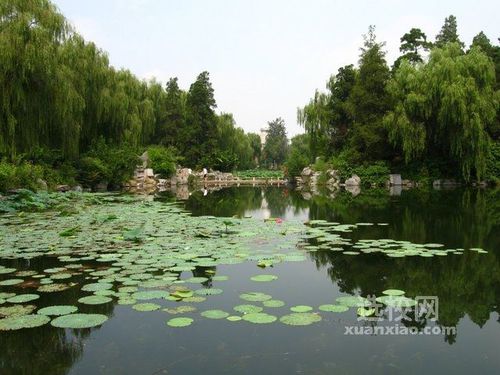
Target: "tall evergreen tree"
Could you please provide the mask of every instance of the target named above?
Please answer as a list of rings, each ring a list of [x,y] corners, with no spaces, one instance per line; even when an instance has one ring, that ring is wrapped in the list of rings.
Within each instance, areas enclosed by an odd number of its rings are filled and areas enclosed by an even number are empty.
[[[449,15],[445,20],[445,22],[440,31],[436,37],[435,46],[439,48],[443,47],[448,43],[458,43],[464,49],[464,42],[460,41],[457,29],[457,18],[453,15]]]
[[[426,34],[422,30],[418,28],[413,28],[408,32],[403,35],[400,40],[401,44],[399,49],[402,54],[394,63],[393,70],[397,69],[403,58],[414,64],[423,62],[423,59],[421,55],[421,51],[426,51],[430,48],[431,44],[427,40]]]
[[[263,154],[265,163],[269,166],[278,166],[284,163],[287,155],[288,149],[288,141],[286,133],[286,129],[284,120],[280,118],[275,119],[275,120],[268,122],[268,132],[266,137],[266,141],[263,150]]]

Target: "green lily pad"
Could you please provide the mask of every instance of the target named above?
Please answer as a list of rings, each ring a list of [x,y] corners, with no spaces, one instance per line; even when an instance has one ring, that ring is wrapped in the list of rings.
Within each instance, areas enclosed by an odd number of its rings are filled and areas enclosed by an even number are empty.
[[[190,325],[192,324],[194,320],[192,318],[182,317],[177,317],[179,318],[174,318],[167,321],[167,325],[171,327],[176,327],[176,328],[189,326]]]
[[[38,293],[39,292],[48,293],[58,292],[66,290],[73,286],[73,285],[70,284],[54,283],[55,284],[43,285],[37,288]]]
[[[108,283],[91,283],[93,284],[88,284],[84,285],[81,289],[83,291],[94,292],[104,290],[108,290],[112,288],[113,286],[112,284]]]
[[[36,300],[40,298],[40,296],[36,294],[19,294],[21,295],[17,295],[8,299],[7,298],[7,302],[12,303],[24,303]]]
[[[32,314],[34,315],[29,315],[11,316],[0,320],[0,331],[19,330],[19,329],[40,327],[46,324],[50,321],[49,317],[42,315]]]
[[[144,312],[155,311],[160,309],[161,307],[160,305],[152,303],[140,303],[132,306],[133,309],[137,311]]]
[[[6,280],[0,281],[0,286],[11,286],[19,284],[25,281],[22,279],[8,279]]]
[[[242,319],[251,323],[258,324],[267,324],[275,322],[277,319],[277,317],[266,313],[255,312],[257,313],[253,313],[245,314],[242,318]]]
[[[261,282],[268,282],[273,281],[278,279],[278,277],[274,275],[263,274],[261,275],[257,275],[250,278],[252,281]]]
[[[401,296],[405,294],[406,293],[402,290],[396,289],[386,289],[388,290],[384,290],[382,293],[389,296]]]
[[[376,310],[373,308],[367,308],[361,307],[357,309],[357,314],[362,317],[367,317],[372,316],[375,312]]]
[[[285,303],[284,301],[271,299],[272,300],[267,300],[262,302],[262,303],[265,307],[272,308],[277,308],[282,307],[286,304]]]
[[[272,299],[272,296],[270,295],[259,292],[247,292],[249,293],[244,293],[240,295],[240,298],[247,301],[254,302],[261,302]]]
[[[230,315],[226,312],[221,310],[216,309],[214,310],[207,310],[202,312],[201,315],[207,318],[212,319],[222,319],[227,317]]]
[[[217,295],[223,293],[223,291],[222,289],[214,288],[206,288],[202,289],[199,289],[194,292],[198,295],[204,296]]]
[[[299,326],[304,326],[316,323],[322,320],[321,316],[317,314],[311,313],[294,313],[285,315],[280,318],[281,322],[288,325]]]
[[[148,300],[159,299],[163,299],[169,296],[169,293],[166,291],[155,290],[151,291],[142,291],[131,294],[131,298],[138,300]]]
[[[341,313],[349,310],[349,307],[342,305],[326,304],[318,307],[318,309],[322,311],[329,312]]]
[[[43,315],[54,316],[59,316],[66,315],[74,313],[78,311],[78,309],[76,306],[68,305],[54,305],[56,306],[51,306],[43,308],[37,311],[37,314]]]
[[[5,307],[0,307],[0,316],[5,317],[9,317],[27,315],[31,314],[32,312],[36,310],[36,306],[32,305],[17,305],[13,306]]]
[[[263,309],[262,307],[248,304],[242,304],[244,305],[239,305],[234,307],[233,309],[238,312],[245,314],[254,313],[258,313],[262,311]]]
[[[96,305],[108,303],[112,301],[112,298],[104,296],[97,296],[93,295],[95,296],[89,296],[78,299],[78,302],[84,304],[92,305]]]
[[[290,308],[291,311],[298,313],[303,313],[308,312],[313,310],[314,309],[310,306],[304,305],[298,305]]]
[[[77,329],[90,328],[98,326],[103,324],[109,318],[105,315],[99,314],[84,314],[80,313],[78,314],[71,314],[58,317],[51,321],[51,325],[58,328],[66,328]]]
[[[226,319],[229,321],[234,322],[243,320],[242,319],[242,317],[238,316],[228,316]]]

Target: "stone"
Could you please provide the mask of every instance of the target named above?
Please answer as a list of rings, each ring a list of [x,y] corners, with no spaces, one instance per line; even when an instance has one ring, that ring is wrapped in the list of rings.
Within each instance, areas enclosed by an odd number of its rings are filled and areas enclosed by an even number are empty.
[[[73,187],[72,188],[71,190],[75,192],[81,192],[79,193],[83,192],[83,190],[82,186],[78,185],[77,185]]]
[[[402,185],[402,181],[401,176],[400,174],[390,174],[389,177],[389,184],[392,186],[398,186]]]
[[[355,174],[350,177],[352,178],[347,179],[345,182],[345,186],[359,186],[361,185],[361,181],[360,177]]]
[[[140,159],[142,163],[142,167],[145,168],[148,166],[149,160],[148,152],[146,151],[138,158]]]
[[[309,177],[313,175],[314,171],[309,167],[305,167],[301,173],[301,175],[304,179],[304,177]]]
[[[347,185],[347,183],[345,187],[346,191],[347,191],[351,193],[354,197],[360,194],[361,190],[360,186],[358,185]]]
[[[188,184],[188,180],[190,175],[192,174],[192,170],[188,168],[181,168],[176,171],[175,180],[177,184],[183,185]]]
[[[152,168],[147,168],[145,169],[144,170],[144,175],[145,177],[154,178],[154,172]]]
[[[71,189],[69,185],[59,185],[57,186],[56,187],[56,191],[61,192],[67,192],[71,190],[69,189]]]

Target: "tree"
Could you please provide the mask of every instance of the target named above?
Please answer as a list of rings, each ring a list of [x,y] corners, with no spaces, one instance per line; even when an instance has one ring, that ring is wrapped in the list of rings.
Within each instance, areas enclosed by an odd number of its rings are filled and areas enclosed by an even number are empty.
[[[288,149],[288,141],[286,133],[285,123],[283,119],[278,118],[268,123],[268,131],[265,144],[263,149],[263,153],[264,161],[268,166],[274,166],[281,165],[285,161]]]
[[[382,124],[382,118],[390,107],[390,98],[386,90],[386,85],[390,76],[383,49],[384,43],[376,42],[375,27],[370,25],[368,34],[364,36],[364,45],[361,49],[361,54],[359,62],[359,70],[349,98],[349,111],[354,123],[349,143],[355,161],[385,159],[392,150],[387,141],[387,133]]]
[[[457,30],[457,21],[455,15],[449,15],[445,20],[445,22],[437,36],[436,35],[435,47],[442,48],[448,43],[458,43],[462,49],[464,47],[464,43],[460,41]]]
[[[314,157],[325,154],[327,150],[327,146],[329,142],[329,136],[330,130],[329,128],[331,116],[329,112],[328,103],[329,99],[327,95],[316,90],[315,95],[305,107],[297,109],[297,122],[303,126],[309,135],[309,146],[311,152]]]
[[[480,180],[485,173],[486,159],[489,153],[489,137],[485,129],[495,120],[499,101],[495,96],[493,88],[495,83],[494,66],[488,57],[478,48],[474,48],[464,55],[458,43],[448,43],[444,49],[434,49],[427,64],[421,67],[411,65],[407,62],[403,62],[389,85],[389,89],[395,101],[395,108],[386,116],[384,121],[389,130],[389,135],[392,142],[401,148],[406,161],[427,157],[448,160],[452,171],[454,165],[458,165],[463,179],[468,180],[473,176]]]
[[[201,160],[204,155],[209,155],[215,144],[215,137],[217,130],[217,118],[215,113],[216,103],[214,96],[214,91],[209,79],[209,73],[205,71],[198,75],[197,79],[191,86],[187,95],[186,104],[186,126],[180,137],[183,148],[182,151],[188,163],[192,166],[196,166]]]
[[[421,29],[417,28],[413,28],[408,32],[403,35],[400,40],[401,44],[400,46],[400,50],[403,54],[396,60],[393,66],[393,70],[397,69],[403,58],[414,64],[423,62],[421,51],[427,51],[430,47],[431,43],[427,42],[427,38],[425,33]]]
[[[311,163],[313,159],[310,152],[309,134],[301,134],[292,138],[289,152],[286,163],[287,170],[289,176],[294,177],[299,176],[304,168]]]
[[[255,164],[258,165],[260,162],[262,147],[261,139],[259,135],[254,133],[248,133],[247,136],[249,140],[251,148],[252,148],[252,160],[253,158]]]

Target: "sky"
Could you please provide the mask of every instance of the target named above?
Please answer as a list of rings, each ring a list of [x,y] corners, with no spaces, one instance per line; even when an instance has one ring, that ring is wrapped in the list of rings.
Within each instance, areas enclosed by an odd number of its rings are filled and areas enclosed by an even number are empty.
[[[83,37],[94,42],[109,55],[110,63],[117,68],[126,68],[141,78],[148,79],[153,77],[164,83],[171,77],[178,77],[181,88],[187,90],[200,72],[209,70],[217,104],[217,112],[232,112],[238,125],[249,132],[257,132],[273,119],[281,116],[285,121],[289,137],[304,132],[296,119],[297,108],[306,105],[316,89],[324,90],[327,79],[343,65],[357,63],[361,46],[369,25],[376,25],[377,40],[386,42],[387,60],[390,65],[399,54],[400,37],[414,27],[421,28],[432,41],[449,14],[457,16],[459,34],[468,47],[473,37],[481,30],[495,43],[500,35],[500,1],[496,0],[421,0],[417,1],[387,0],[98,0],[52,0]]]

